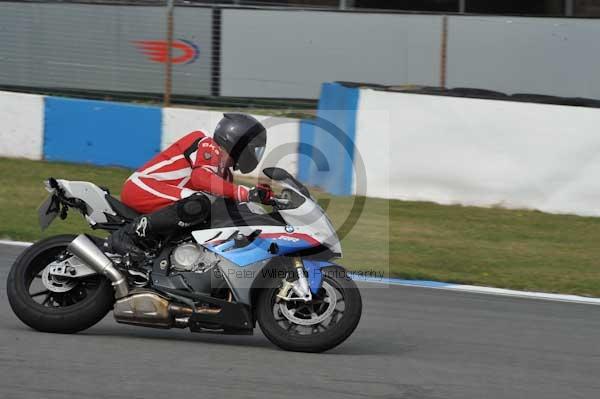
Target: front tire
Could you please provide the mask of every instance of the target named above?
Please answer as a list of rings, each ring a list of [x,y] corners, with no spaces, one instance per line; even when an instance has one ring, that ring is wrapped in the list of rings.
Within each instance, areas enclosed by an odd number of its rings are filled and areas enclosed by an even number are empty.
[[[324,352],[337,346],[346,340],[354,331],[359,323],[362,311],[362,302],[359,290],[354,282],[349,278],[345,269],[338,267],[323,268],[323,287],[309,304],[278,301],[277,295],[282,284],[281,280],[271,280],[268,286],[259,294],[256,309],[256,316],[262,331],[271,342],[285,350],[303,352]]]
[[[81,279],[73,279],[54,282],[54,291],[47,289],[47,281],[42,284],[44,269],[59,257],[66,252],[67,246],[75,239],[76,235],[61,235],[39,241],[26,249],[18,258],[13,265],[9,274],[7,284],[7,294],[11,308],[17,317],[28,326],[39,331],[54,333],[75,333],[86,329],[98,323],[112,309],[114,300],[114,291],[110,283],[104,276],[94,275]],[[39,288],[32,288],[37,284]]]

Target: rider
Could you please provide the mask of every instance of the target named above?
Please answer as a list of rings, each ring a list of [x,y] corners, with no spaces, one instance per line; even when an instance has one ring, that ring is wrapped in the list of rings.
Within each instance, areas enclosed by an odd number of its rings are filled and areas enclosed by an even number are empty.
[[[266,144],[266,131],[263,125],[253,117],[244,114],[226,113],[216,128],[212,138],[199,131],[191,132],[160,153],[131,175],[125,183],[121,195],[122,202],[143,215],[114,233],[107,241],[106,245],[110,251],[122,254],[141,254],[144,249],[150,249],[161,239],[176,233],[181,229],[211,222],[211,209],[218,202],[227,204],[228,209],[232,201],[238,205],[249,201],[270,204],[273,194],[269,186],[260,184],[252,188],[234,184],[231,168],[245,174],[254,170],[262,158]]]

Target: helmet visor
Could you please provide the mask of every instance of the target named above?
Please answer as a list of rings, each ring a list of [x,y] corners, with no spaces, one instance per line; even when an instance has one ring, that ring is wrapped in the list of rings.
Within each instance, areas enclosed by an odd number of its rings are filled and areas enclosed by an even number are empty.
[[[243,141],[235,145],[241,147],[238,157],[234,158],[236,162],[234,166],[243,173],[249,173],[256,168],[264,156],[266,144],[266,132],[262,130],[250,140],[251,141],[244,144]],[[236,153],[235,149],[233,152]]]
[[[265,151],[265,146],[261,146],[259,147],[255,147],[254,149],[256,160],[257,160],[259,164],[260,162],[261,161]]]

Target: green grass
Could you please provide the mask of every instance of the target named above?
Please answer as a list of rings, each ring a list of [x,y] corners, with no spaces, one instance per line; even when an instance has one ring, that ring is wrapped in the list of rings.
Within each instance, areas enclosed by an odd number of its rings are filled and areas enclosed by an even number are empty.
[[[425,279],[530,290],[600,296],[600,218],[587,218],[574,216],[545,214],[541,212],[454,206],[443,206],[430,203],[395,201],[367,198],[362,212],[351,212],[355,197],[329,197],[320,193],[321,200],[330,200],[327,209],[337,227],[351,216],[356,218],[356,223],[343,239],[344,259],[339,262],[353,270],[376,271],[392,276],[413,279]],[[110,188],[113,193],[118,195],[121,185],[131,171],[119,168],[102,168],[90,166],[0,158],[0,237],[21,240],[36,240],[42,237],[68,232],[90,231],[78,213],[73,212],[66,221],[57,220],[46,232],[41,233],[37,224],[37,207],[46,196],[42,181],[50,176],[76,180],[88,180]]]

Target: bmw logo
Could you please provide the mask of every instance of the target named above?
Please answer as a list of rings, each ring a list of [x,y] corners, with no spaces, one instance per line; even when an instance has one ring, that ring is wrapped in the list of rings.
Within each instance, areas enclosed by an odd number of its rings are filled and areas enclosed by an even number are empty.
[[[285,227],[285,231],[289,233],[293,233],[294,231],[294,230],[293,226],[289,225],[286,225]]]

